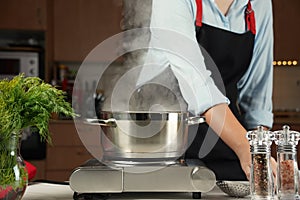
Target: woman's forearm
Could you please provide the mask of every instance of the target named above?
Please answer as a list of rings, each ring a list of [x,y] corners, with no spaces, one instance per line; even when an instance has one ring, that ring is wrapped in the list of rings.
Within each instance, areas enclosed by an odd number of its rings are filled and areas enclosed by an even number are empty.
[[[237,155],[240,159],[241,156],[247,156],[247,158],[250,154],[250,146],[248,141],[246,138],[246,130],[239,122],[233,114],[229,108],[227,104],[220,104],[211,108],[204,113],[204,115],[208,124],[220,137]]]

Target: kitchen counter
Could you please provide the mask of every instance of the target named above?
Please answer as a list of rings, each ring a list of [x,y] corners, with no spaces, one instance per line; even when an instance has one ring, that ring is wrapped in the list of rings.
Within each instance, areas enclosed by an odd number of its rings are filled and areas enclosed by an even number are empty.
[[[36,183],[29,186],[25,192],[24,196],[21,200],[73,200],[73,192],[68,185],[53,184],[45,183]],[[183,199],[181,200],[188,199],[192,199],[192,193],[122,193],[120,194],[112,194],[108,199],[114,200],[123,199],[130,199],[134,200],[145,199],[149,200],[153,199]],[[207,193],[203,193],[201,199],[228,200],[235,200],[240,198],[229,197],[218,188],[216,186],[213,190]],[[250,196],[243,198],[239,199],[250,199]]]
[[[289,125],[290,124],[296,125],[300,124],[300,112],[286,112],[288,111],[284,112],[283,111],[281,112],[278,111],[274,112],[274,123],[285,124]]]

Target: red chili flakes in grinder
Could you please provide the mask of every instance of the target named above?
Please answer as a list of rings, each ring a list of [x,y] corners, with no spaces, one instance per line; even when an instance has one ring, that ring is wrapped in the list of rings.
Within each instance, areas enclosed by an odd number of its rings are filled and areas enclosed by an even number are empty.
[[[247,138],[250,144],[251,156],[252,161],[251,166],[250,182],[251,190],[251,199],[272,199],[274,196],[274,184],[270,161],[271,155],[271,145],[274,139],[274,134],[270,131],[264,130],[262,126],[258,126],[257,130],[247,132]]]
[[[269,171],[267,161],[268,163],[267,154],[255,154],[257,155],[253,155],[253,172],[254,186],[255,194],[258,195],[263,196],[267,196],[268,194],[269,183],[268,181]]]

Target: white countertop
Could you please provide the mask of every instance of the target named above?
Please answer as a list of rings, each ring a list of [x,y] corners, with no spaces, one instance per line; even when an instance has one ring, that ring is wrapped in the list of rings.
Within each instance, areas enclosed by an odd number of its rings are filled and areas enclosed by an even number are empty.
[[[23,200],[73,200],[73,192],[68,185],[53,184],[45,183],[36,183],[28,186],[22,199]],[[153,199],[162,199],[160,200],[169,199],[193,199],[191,193],[121,193],[117,194],[113,194],[107,199],[110,200],[127,199],[136,200],[145,199],[149,200]],[[221,191],[217,187],[211,191],[207,193],[202,193],[202,199],[207,200],[205,199],[224,200],[235,200],[239,198],[236,198],[230,197]],[[244,198],[240,198],[240,199],[250,199],[250,196]]]

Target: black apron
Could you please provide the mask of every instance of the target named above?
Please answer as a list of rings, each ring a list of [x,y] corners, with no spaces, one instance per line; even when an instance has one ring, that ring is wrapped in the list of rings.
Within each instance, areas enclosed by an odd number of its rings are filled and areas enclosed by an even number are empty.
[[[196,34],[198,42],[206,51],[210,56],[216,65],[224,82],[226,95],[230,101],[230,109],[240,122],[241,112],[239,109],[237,101],[238,94],[237,83],[246,72],[250,64],[253,52],[255,33],[253,30],[253,23],[252,25],[252,29],[243,34],[239,34],[204,24],[200,21],[196,25]],[[206,166],[214,171],[218,180],[246,180],[246,177],[241,167],[237,156],[221,139],[217,138],[217,134],[210,129],[207,124],[201,124],[201,125],[189,128],[190,132],[198,131],[191,145],[186,152],[185,157],[187,159],[196,159],[200,158],[206,165]],[[210,145],[202,143],[206,135],[212,140],[218,140],[210,152],[207,154],[200,151],[200,147],[203,145]],[[202,13],[202,2],[197,0],[198,11],[197,15],[197,19],[201,19]],[[246,15],[245,26],[250,27],[248,21],[247,14],[252,13],[250,0],[245,15]],[[214,70],[211,70],[213,79],[218,76],[214,74]],[[206,66],[209,66],[209,60],[205,60]],[[198,130],[194,131],[196,127]]]

